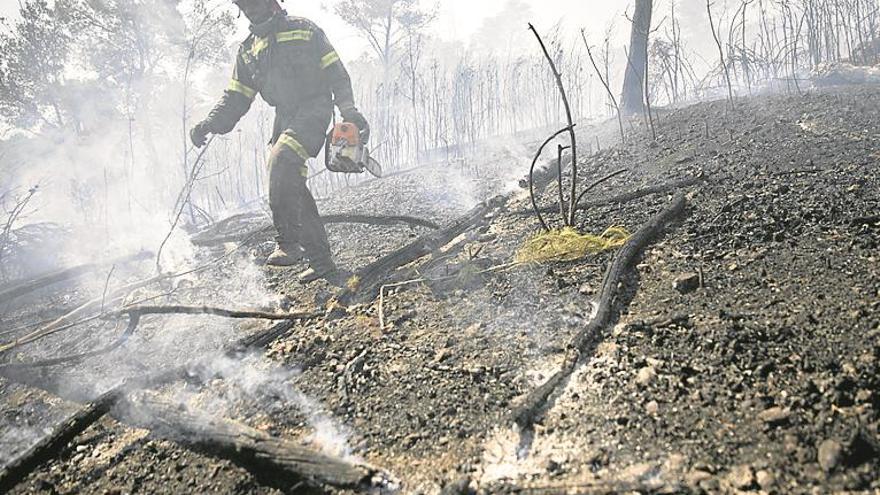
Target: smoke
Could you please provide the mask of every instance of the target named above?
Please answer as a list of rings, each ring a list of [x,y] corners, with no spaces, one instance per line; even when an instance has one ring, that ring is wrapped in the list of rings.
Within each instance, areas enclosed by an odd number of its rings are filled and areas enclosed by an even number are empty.
[[[356,461],[349,443],[351,432],[332,417],[319,402],[303,393],[296,385],[301,373],[297,370],[283,367],[258,354],[249,354],[242,357],[220,356],[192,370],[193,375],[209,386],[195,392],[185,385],[177,386],[169,392],[167,400],[208,417],[236,418],[245,415],[250,416],[264,428],[289,426],[302,416],[310,431],[302,440],[328,455]],[[142,412],[130,411],[136,416]],[[299,412],[292,418],[293,411]]]

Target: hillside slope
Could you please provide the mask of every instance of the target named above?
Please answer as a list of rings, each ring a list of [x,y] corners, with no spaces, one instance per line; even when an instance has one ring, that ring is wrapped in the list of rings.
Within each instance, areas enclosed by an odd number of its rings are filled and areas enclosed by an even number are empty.
[[[880,89],[836,88],[810,94],[742,99],[731,109],[723,102],[704,103],[660,114],[657,142],[648,142],[644,127],[635,122],[629,142],[585,157],[580,174],[585,183],[619,169],[630,170],[591,192],[580,216],[582,230],[599,233],[616,224],[634,232],[678,192],[686,193],[687,210],[654,241],[625,278],[613,312],[614,322],[536,423],[532,437],[523,439],[511,422],[511,410],[560,366],[567,342],[591,320],[611,251],[577,261],[512,266],[515,251],[539,228],[526,195],[514,192],[442,254],[420,260],[395,276],[398,286],[383,290],[381,310],[376,299],[296,327],[255,358],[295,372],[251,384],[246,374],[213,380],[187,395],[187,407],[199,407],[219,396],[229,401],[223,413],[266,432],[334,447],[393,472],[405,493],[449,491],[575,493],[635,490],[666,492],[880,490],[880,265],[877,261],[880,236]],[[105,418],[16,488],[15,493],[128,492],[275,492],[277,488],[232,462],[197,453]],[[418,215],[445,223],[505,187],[485,185],[511,176],[502,156],[475,171],[432,168],[364,185],[321,204],[324,212],[366,211]],[[337,257],[353,271],[421,234],[406,228],[333,227],[329,230]],[[304,289],[293,282],[294,270],[268,270],[270,287],[300,309],[323,305],[338,289],[322,283]],[[618,194],[696,177],[694,185],[621,202],[602,201]],[[297,401],[276,392],[278,383],[293,386],[304,400]],[[557,193],[553,185],[543,189],[538,203],[552,207]],[[227,392],[248,385],[258,389],[246,395]],[[179,396],[183,384],[161,392]],[[593,141],[589,130],[582,130],[581,141]]]

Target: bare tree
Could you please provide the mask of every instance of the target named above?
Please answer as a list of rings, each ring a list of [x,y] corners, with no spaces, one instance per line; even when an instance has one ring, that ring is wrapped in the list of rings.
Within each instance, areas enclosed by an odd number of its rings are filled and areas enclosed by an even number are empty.
[[[627,68],[624,81],[622,94],[621,111],[626,115],[633,115],[643,112],[645,108],[645,94],[644,87],[647,76],[646,72],[648,55],[648,40],[650,33],[653,5],[653,0],[636,0],[630,39]]]
[[[600,81],[605,89],[608,96],[613,105],[619,126],[621,141],[625,141],[625,133],[620,109],[613,91],[611,90],[609,82],[607,79],[607,72],[604,76],[596,61],[591,48],[586,38],[585,32],[582,28],[581,34],[591,63]],[[606,63],[607,61],[607,52],[606,54]]]
[[[725,80],[728,92],[728,99],[730,104],[732,105],[734,100],[732,84],[730,76],[730,72],[725,60],[723,47],[713,18],[711,4],[711,0],[706,0],[706,6],[708,15],[712,34],[718,50],[720,59],[720,64]]]

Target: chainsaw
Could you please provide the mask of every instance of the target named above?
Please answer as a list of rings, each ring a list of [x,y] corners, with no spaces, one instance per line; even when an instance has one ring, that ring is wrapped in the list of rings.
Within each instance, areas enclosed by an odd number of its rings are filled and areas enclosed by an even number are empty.
[[[377,178],[382,177],[382,166],[370,156],[369,151],[361,139],[360,131],[355,124],[347,122],[335,124],[330,134],[326,151],[326,168],[332,172],[347,173],[361,173],[365,170]]]

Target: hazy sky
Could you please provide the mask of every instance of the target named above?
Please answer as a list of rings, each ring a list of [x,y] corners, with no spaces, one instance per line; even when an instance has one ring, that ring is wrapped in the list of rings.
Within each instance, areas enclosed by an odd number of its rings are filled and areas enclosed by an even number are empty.
[[[526,30],[528,22],[533,22],[539,30],[548,28],[560,20],[572,27],[577,27],[589,25],[604,26],[616,14],[621,13],[626,3],[620,0],[520,0],[530,7],[531,15],[523,11],[520,27],[523,36],[530,36]],[[507,4],[509,0],[438,0],[438,18],[432,28],[433,34],[447,41],[458,40],[466,43],[470,41],[471,36],[481,28],[486,20],[498,14]],[[322,25],[338,48],[345,53],[345,58],[355,58],[363,48],[363,43],[351,29],[346,26],[327,8],[328,2],[321,2],[325,7],[319,6],[317,2],[310,2],[306,0],[288,0],[282,5],[292,14],[298,14],[311,18]],[[498,33],[503,36],[517,33]],[[430,2],[423,0],[426,5]]]
[[[573,34],[580,28],[587,28],[590,43],[599,44],[606,28],[613,19],[617,28],[615,45],[622,46],[628,40],[628,22],[623,15],[624,9],[632,8],[633,0],[435,0],[438,6],[437,19],[431,27],[432,34],[445,41],[459,41],[468,47],[474,34],[483,31],[483,38],[501,45],[508,43],[531,46],[533,41],[526,29],[527,22],[533,22],[541,33],[545,33],[559,21]],[[351,28],[343,23],[331,10],[336,0],[286,0],[281,4],[290,14],[308,17],[322,26],[344,60],[350,61],[357,58],[368,49],[366,42]],[[691,49],[710,57],[712,53],[704,46],[709,38],[703,0],[675,0],[684,35]],[[0,16],[16,17],[19,0],[0,0]],[[505,26],[497,25],[497,17],[511,1],[524,5],[523,12],[507,13]],[[655,0],[655,22],[659,22],[668,15],[670,0]],[[244,39],[247,21],[241,16],[238,21],[240,33],[233,38]],[[234,12],[238,12],[230,0],[213,0]],[[722,7],[728,0],[716,0],[716,5]],[[422,4],[429,5],[433,0],[422,0]]]
[[[620,13],[627,3],[620,0],[520,0],[531,8],[532,16],[522,15],[522,34],[527,35],[525,28],[527,22],[532,21],[539,29],[550,26],[564,16],[567,23],[574,27],[585,26],[604,26],[615,13]],[[459,40],[468,42],[473,34],[479,30],[486,18],[495,15],[504,8],[508,0],[438,0],[438,18],[432,29],[434,34],[445,40]],[[364,42],[357,37],[356,33],[338,19],[332,12],[333,1],[295,0],[285,0],[282,5],[290,14],[309,17],[323,27],[337,47],[347,59],[356,58],[364,48]],[[0,0],[0,17],[15,17],[18,10],[18,0]],[[219,0],[230,2],[230,9],[235,10],[230,0]],[[431,0],[422,0],[427,5]],[[239,22],[245,24],[243,17]]]

